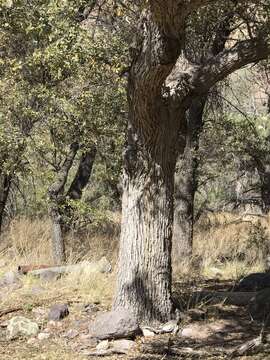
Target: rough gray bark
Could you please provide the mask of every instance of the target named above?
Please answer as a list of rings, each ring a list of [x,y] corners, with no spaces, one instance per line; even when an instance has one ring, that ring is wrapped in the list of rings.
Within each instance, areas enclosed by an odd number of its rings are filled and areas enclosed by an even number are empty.
[[[177,137],[174,124],[178,124],[179,116],[172,104],[165,100],[161,94],[162,84],[173,67],[180,50],[178,39],[171,34],[171,30],[162,9],[153,5],[153,12],[148,12],[142,20],[143,43],[138,46],[139,52],[136,56],[130,71],[128,89],[129,111],[127,143],[124,158],[124,168],[122,210],[122,220],[116,296],[114,302],[114,309],[123,307],[134,313],[139,320],[149,322],[154,320],[167,321],[172,317],[173,307],[171,299],[171,245],[173,214],[173,177],[176,159],[173,144],[176,143]],[[175,15],[179,15],[180,28],[183,14],[176,9],[173,1],[168,1]]]
[[[196,0],[188,2],[169,0],[165,2],[151,1],[142,16],[136,44],[131,49],[133,59],[129,74],[128,91],[129,112],[127,141],[124,162],[124,188],[122,204],[122,224],[116,293],[114,301],[114,309],[125,308],[134,313],[141,322],[150,322],[155,320],[168,321],[173,315],[173,306],[171,298],[171,244],[173,217],[173,208],[174,176],[176,159],[181,149],[185,147],[185,113],[194,98],[206,94],[214,84],[235,70],[268,54],[269,49],[252,42],[242,42],[212,58],[200,67],[191,63],[187,68],[178,60],[183,43],[185,22],[189,12],[209,2]],[[179,145],[179,135],[180,131],[183,141]]]
[[[57,265],[62,264],[65,260],[65,251],[64,242],[62,234],[62,223],[60,206],[61,198],[67,179],[69,171],[72,165],[77,152],[79,148],[78,143],[73,143],[70,147],[69,153],[67,154],[66,158],[57,174],[55,182],[51,185],[48,191],[49,203],[49,213],[51,218],[52,224],[52,251],[54,263]]]
[[[179,156],[176,167],[175,178],[174,205],[174,217],[173,240],[173,258],[175,262],[188,258],[192,255],[193,232],[194,212],[194,198],[197,187],[197,180],[196,176],[197,166],[196,151],[198,150],[199,134],[203,125],[203,112],[206,100],[206,97],[202,97],[194,100],[191,105],[187,114],[187,123],[186,146],[183,154]]]

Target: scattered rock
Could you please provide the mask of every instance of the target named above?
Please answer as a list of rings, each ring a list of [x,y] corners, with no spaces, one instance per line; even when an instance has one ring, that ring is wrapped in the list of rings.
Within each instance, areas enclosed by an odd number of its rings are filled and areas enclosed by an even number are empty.
[[[241,279],[239,283],[235,288],[234,291],[259,291],[268,288],[270,288],[270,273],[253,273]]]
[[[167,333],[171,333],[176,334],[179,329],[178,323],[177,320],[172,320],[166,323],[162,326],[159,328],[158,332],[162,334]]]
[[[260,291],[252,298],[248,307],[248,309],[253,319],[260,320],[267,320],[269,324],[270,304],[270,288],[268,288]]]
[[[152,337],[156,335],[156,330],[150,327],[144,326],[140,328],[142,329],[141,330],[144,337]]]
[[[46,340],[50,338],[51,336],[51,334],[47,332],[41,332],[43,333],[39,333],[37,337],[39,341],[40,340]]]
[[[127,354],[132,350],[134,349],[136,345],[135,341],[124,339],[120,340],[115,340],[112,344],[112,349],[114,353],[119,354]]]
[[[135,348],[136,344],[134,341],[125,339],[121,339],[123,340],[116,340],[111,343],[108,342],[110,341],[104,341],[100,342],[94,351],[88,351],[88,350],[84,352],[84,355],[89,356],[109,356],[115,354],[128,354],[131,350]]]
[[[89,326],[89,334],[93,337],[101,340],[110,339],[128,338],[132,338],[141,333],[138,322],[131,312],[124,309],[120,309],[102,314],[97,317],[95,321],[91,322]]]
[[[7,339],[9,340],[14,339],[21,336],[33,336],[37,335],[39,331],[39,327],[38,324],[26,318],[21,316],[16,316],[18,317],[14,317],[8,322],[7,331]]]
[[[108,340],[104,340],[102,341],[96,346],[96,350],[106,350],[108,349],[110,345],[109,346],[109,342]]]
[[[61,320],[69,315],[69,310],[67,304],[56,304],[51,307],[48,315],[48,319],[53,321],[57,321]]]

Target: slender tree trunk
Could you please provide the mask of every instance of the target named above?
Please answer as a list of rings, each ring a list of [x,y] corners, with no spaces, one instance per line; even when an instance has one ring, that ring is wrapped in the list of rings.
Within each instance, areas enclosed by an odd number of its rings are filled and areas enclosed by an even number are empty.
[[[67,193],[67,197],[74,200],[78,200],[82,198],[82,193],[89,181],[96,156],[97,150],[95,146],[93,146],[90,150],[82,154],[79,165],[78,169],[69,189]]]
[[[196,151],[198,150],[199,134],[203,125],[203,112],[206,101],[206,97],[194,99],[187,114],[187,132],[185,149],[183,154],[179,156],[176,167],[175,180],[175,195],[173,242],[173,258],[175,262],[185,259],[191,256],[192,252],[193,234],[194,210],[194,198],[197,187],[197,168],[198,162],[196,156]]]
[[[68,174],[78,150],[79,146],[77,143],[73,143],[70,147],[69,153],[67,154],[66,158],[57,174],[55,182],[51,185],[48,191],[49,203],[49,213],[51,218],[52,224],[52,251],[54,263],[57,265],[62,264],[65,260],[65,249],[63,237],[62,232],[62,220],[60,207],[62,194],[67,180]]]
[[[63,198],[63,205],[61,211],[62,216],[64,220],[61,227],[63,233],[67,233],[71,228],[74,218],[74,210],[72,206],[66,201],[67,199],[76,200],[80,200],[84,189],[87,185],[91,176],[93,167],[97,152],[96,146],[94,146],[89,150],[82,154],[80,160],[79,165],[73,180],[66,194]]]
[[[5,209],[7,201],[9,194],[11,184],[12,180],[12,176],[10,175],[2,175],[1,178],[1,187],[2,187],[0,195],[0,232],[1,234],[3,224]]]

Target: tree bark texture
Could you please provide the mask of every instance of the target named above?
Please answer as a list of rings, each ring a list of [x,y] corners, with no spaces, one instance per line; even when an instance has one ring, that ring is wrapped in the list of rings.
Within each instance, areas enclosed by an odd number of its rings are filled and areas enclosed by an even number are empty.
[[[196,156],[196,151],[198,150],[199,134],[203,125],[203,112],[206,101],[206,97],[202,97],[194,100],[191,105],[186,115],[187,117],[187,123],[186,146],[183,154],[178,157],[176,168],[175,177],[174,204],[174,217],[173,240],[173,258],[176,263],[184,259],[189,258],[192,254],[193,231],[194,213],[194,198],[197,187],[197,179],[196,175],[198,162]]]
[[[67,180],[68,174],[78,150],[79,146],[77,143],[73,143],[70,147],[69,153],[67,154],[66,158],[61,167],[56,177],[55,182],[51,186],[48,191],[49,203],[49,212],[52,224],[52,251],[54,263],[56,265],[62,264],[65,260],[65,249],[64,242],[62,234],[62,224],[60,204],[61,197]]]
[[[140,322],[167,321],[173,316],[173,306],[171,298],[171,246],[173,218],[174,176],[177,155],[185,148],[186,127],[185,113],[194,99],[205,95],[214,84],[238,68],[268,53],[260,43],[254,54],[254,43],[244,41],[230,49],[226,49],[217,56],[210,57],[202,66],[190,63],[185,67],[181,61],[180,53],[183,47],[185,23],[188,13],[209,2],[201,0],[186,1],[169,0],[165,2],[150,0],[147,8],[142,15],[136,40],[131,49],[133,59],[129,73],[128,92],[129,114],[127,140],[124,159],[124,189],[122,203],[122,222],[116,293],[113,308],[123,307],[134,313]]]
[[[173,215],[173,201],[174,175],[176,156],[174,145],[177,141],[177,128],[182,121],[178,118],[182,113],[170,100],[162,97],[161,90],[162,84],[173,67],[179,53],[179,44],[177,38],[167,36],[159,27],[159,12],[154,14],[148,13],[147,18],[142,20],[143,45],[130,71],[128,89],[129,113],[127,141],[124,158],[124,168],[122,210],[122,221],[116,295],[114,301],[114,308],[123,307],[131,311],[141,322],[162,321],[168,321],[173,315],[173,307],[171,299],[171,246]]]

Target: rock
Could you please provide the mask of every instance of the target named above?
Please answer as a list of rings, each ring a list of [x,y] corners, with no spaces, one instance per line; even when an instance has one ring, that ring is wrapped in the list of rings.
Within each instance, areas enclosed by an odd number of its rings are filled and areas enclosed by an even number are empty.
[[[38,324],[26,318],[21,316],[16,316],[18,317],[14,317],[8,322],[7,331],[7,339],[11,340],[21,336],[33,336],[37,335],[39,331],[39,327]]]
[[[51,307],[48,315],[48,319],[53,321],[57,321],[61,320],[70,314],[69,313],[69,312],[67,304],[56,304]]]
[[[8,286],[10,287],[19,288],[23,286],[22,281],[21,281],[18,273],[12,271],[8,271],[10,272],[5,273],[0,280],[0,287],[4,287]]]
[[[269,324],[269,320],[268,320],[270,312],[270,288],[268,288],[258,292],[251,300],[249,304],[248,309],[253,319],[260,320],[265,320],[267,319]]]
[[[132,350],[134,349],[136,345],[135,341],[124,339],[120,340],[115,340],[112,344],[112,349],[114,353],[119,354],[127,354]]]
[[[106,350],[108,349],[110,345],[109,346],[109,342],[108,340],[104,340],[102,341],[96,346],[96,350]]]
[[[116,340],[111,343],[108,342],[110,341],[102,341],[96,348],[96,350],[83,352],[84,355],[89,356],[109,356],[115,354],[128,354],[131,350],[135,348],[136,344],[135,341],[124,339],[120,340]]]
[[[93,337],[101,340],[110,339],[128,338],[132,338],[141,333],[138,322],[131,312],[124,309],[118,309],[98,316],[94,321],[90,323],[89,328],[89,334]]]
[[[155,336],[157,332],[155,331],[157,330],[150,327],[144,326],[142,328],[141,326],[141,330],[144,337],[151,337]]]
[[[50,338],[51,336],[51,334],[47,332],[41,332],[43,333],[39,333],[37,337],[39,341],[40,340],[46,340]]]
[[[160,327],[158,332],[162,334],[167,333],[171,333],[176,334],[179,329],[178,324],[179,323],[175,320],[172,320],[166,323],[161,327]]]
[[[258,291],[262,290],[266,288],[270,288],[270,273],[253,273],[241,279],[239,283],[235,288],[234,291]]]

